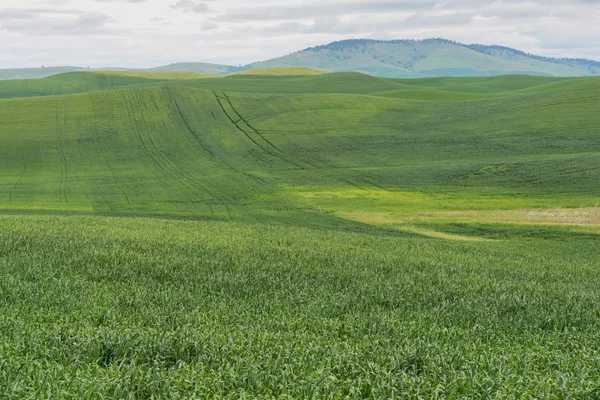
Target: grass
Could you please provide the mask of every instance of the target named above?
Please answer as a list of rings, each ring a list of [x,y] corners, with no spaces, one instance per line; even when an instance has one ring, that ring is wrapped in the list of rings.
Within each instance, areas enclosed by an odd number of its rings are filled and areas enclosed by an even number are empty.
[[[71,95],[27,97],[2,100],[0,137],[6,145],[1,149],[0,200],[3,208],[15,211],[43,210],[152,215],[167,214],[256,222],[282,211],[298,215],[292,219],[303,220],[307,210],[320,210],[333,216],[342,213],[399,213],[412,216],[419,212],[534,209],[596,206],[600,188],[596,185],[600,148],[596,127],[600,121],[595,111],[599,80],[595,78],[564,80],[534,77],[410,80],[387,80],[355,74],[336,74],[302,77],[234,76],[220,79],[160,80],[114,74],[76,73],[30,82],[67,85],[80,91],[93,86],[97,92]],[[474,101],[440,99],[418,100],[380,97],[379,86],[403,86],[411,94],[419,84],[423,92],[466,93],[500,96]],[[246,91],[259,87],[262,93],[234,92],[235,86]],[[451,92],[458,86],[464,92]]]
[[[458,78],[414,80],[383,79],[352,73],[306,76],[244,75],[202,79],[77,72],[34,81],[0,82],[0,326],[0,398],[395,398],[594,398],[599,396],[598,361],[599,296],[597,250],[600,233],[598,214],[600,151],[599,78],[559,79],[536,77]]]
[[[140,218],[5,216],[0,218],[2,341],[0,357],[2,375],[0,392],[4,398],[164,398],[208,397],[213,398],[282,398],[531,397],[593,398],[598,395],[598,322],[599,318],[598,259],[585,254],[598,243],[588,238],[569,243],[554,239],[526,246],[504,242],[457,242],[387,237],[296,228],[216,222],[173,221]]]

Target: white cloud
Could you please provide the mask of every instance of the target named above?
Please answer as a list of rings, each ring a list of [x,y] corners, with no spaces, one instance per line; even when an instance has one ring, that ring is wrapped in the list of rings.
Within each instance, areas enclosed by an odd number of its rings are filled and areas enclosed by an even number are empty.
[[[179,61],[201,61],[234,64],[243,64],[278,56],[307,47],[350,38],[370,38],[391,39],[441,37],[469,43],[500,44],[543,55],[600,59],[600,48],[594,39],[600,36],[600,2],[591,0],[433,0],[264,0],[260,2],[231,0],[1,0],[0,12],[0,68],[42,65],[73,65],[147,67]]]
[[[208,4],[199,1],[191,0],[179,0],[171,6],[172,9],[176,9],[182,10],[186,12],[199,13],[206,13],[209,9]]]

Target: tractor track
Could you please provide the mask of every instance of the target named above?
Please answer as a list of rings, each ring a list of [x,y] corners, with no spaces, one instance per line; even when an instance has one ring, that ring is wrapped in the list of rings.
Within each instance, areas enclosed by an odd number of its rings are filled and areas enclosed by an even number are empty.
[[[94,100],[94,96],[90,96],[91,105],[94,125],[94,130],[100,152],[110,172],[114,182],[118,189],[122,193],[126,200],[128,204],[131,204],[130,200],[126,192],[122,187],[118,181],[115,174],[111,164],[108,160],[106,153],[104,149],[100,143],[101,139],[99,133],[97,121],[95,105]]]
[[[242,122],[261,138],[261,139],[278,152],[284,154],[286,154],[282,151],[266,138],[256,129],[251,125],[248,122],[236,109],[233,105],[230,99],[227,95],[228,94],[223,93],[223,95],[234,113],[239,117],[238,123]]]
[[[13,194],[25,175],[27,170],[23,152],[23,145],[21,145],[20,153],[21,157],[22,167],[23,165],[23,170],[20,175],[19,177],[12,187],[9,193],[9,203],[13,202],[12,201]]]
[[[297,161],[292,159],[285,153],[268,140],[256,129],[247,123],[244,118],[235,108],[230,100],[225,93],[222,94],[226,97],[219,97],[216,92],[212,91],[222,111],[231,122],[240,131],[250,140],[261,149],[268,154],[278,159],[283,162],[294,166],[302,170],[307,169],[307,165],[315,169],[315,166],[308,163],[304,162],[304,166]],[[271,149],[265,147],[252,137],[251,133],[244,129],[241,125],[242,122],[263,141],[268,145]],[[239,119],[237,123],[226,110],[223,104],[225,100],[235,114]]]
[[[192,183],[187,181],[186,178],[195,181],[195,179],[181,170],[161,151],[150,133],[142,105],[142,101],[138,93],[136,91],[136,98],[138,102],[142,118],[147,135],[147,136],[152,147],[155,151],[169,168],[171,172],[171,176],[178,181],[189,190],[196,197],[199,202],[203,202],[203,199],[199,196],[197,192],[199,188],[192,185]],[[189,200],[189,196],[187,196]]]
[[[218,96],[216,92],[213,93],[223,113],[237,129],[243,133],[246,137],[262,150],[273,157],[277,157],[277,155],[265,148],[260,144],[247,132],[242,128],[235,121],[229,114],[226,110],[222,103],[222,98]]]
[[[194,149],[197,154],[202,157],[208,154],[211,160],[216,159],[216,158],[212,150],[206,147],[203,143],[200,137],[191,126],[185,117],[174,95],[169,87],[164,87],[165,91],[170,99],[175,109],[175,115],[171,114],[182,121],[187,131],[194,139],[194,141],[189,143],[196,143],[204,150],[206,154],[204,154],[196,149]],[[178,170],[192,182],[196,184],[197,188],[202,190],[208,194],[212,198],[221,202],[224,207],[225,207],[229,217],[231,220],[231,211],[228,204],[230,200],[211,190],[208,186],[197,179],[190,173],[188,173],[178,168]],[[231,171],[236,172],[230,166],[225,164],[225,167]]]
[[[68,173],[67,164],[67,160],[64,148],[64,142],[63,142],[66,129],[66,101],[63,97],[62,118],[62,134],[61,131],[61,127],[59,115],[59,99],[57,99],[56,104],[55,126],[56,142],[55,146],[60,165],[60,178],[58,192],[59,202],[63,202],[68,203],[67,190]]]
[[[323,169],[318,166],[308,162],[302,161],[305,165],[301,165],[297,160],[290,160],[290,156],[268,141],[260,131],[248,123],[244,117],[238,112],[233,105],[230,98],[223,92],[224,97],[220,97],[217,93],[213,91],[220,107],[230,121],[242,132],[259,147],[269,154],[277,158],[286,163],[291,164],[303,170],[309,169],[323,171]],[[388,192],[391,190],[362,178],[358,178],[350,179],[346,177],[342,177],[336,174],[330,177],[357,189],[369,193],[369,188],[364,185]],[[270,150],[259,144],[251,137],[250,133],[240,126],[242,122],[257,135],[274,149],[279,154],[275,154]],[[222,102],[226,101],[237,117],[239,118],[237,123],[227,112]]]
[[[145,152],[150,158],[156,166],[168,176],[175,180],[180,181],[177,177],[173,176],[172,172],[168,171],[165,167],[155,156],[150,150],[146,142],[143,137],[143,135],[136,117],[132,102],[129,96],[125,96],[124,92],[121,93],[125,101],[128,105],[135,124],[134,124],[141,144]],[[181,189],[181,187],[177,186],[178,191],[191,202],[193,201],[186,192]],[[141,104],[138,105],[141,107]]]

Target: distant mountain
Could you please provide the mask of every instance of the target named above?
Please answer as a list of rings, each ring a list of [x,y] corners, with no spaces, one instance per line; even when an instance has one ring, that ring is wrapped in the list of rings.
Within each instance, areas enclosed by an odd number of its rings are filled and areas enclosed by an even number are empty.
[[[443,76],[490,76],[510,74],[522,74],[563,77],[568,76],[585,76],[600,75],[600,62],[582,59],[551,58],[534,55],[503,46],[491,46],[475,44],[469,45],[443,39],[409,40],[394,40],[388,41],[361,39],[354,39],[334,42],[327,45],[310,48],[282,57],[238,67],[226,65],[197,62],[176,63],[151,69],[148,71],[176,71],[195,72],[220,76],[253,69],[279,67],[302,67],[321,71],[338,72],[360,72],[376,76],[396,78],[417,78]],[[40,78],[60,73],[84,69],[76,67],[43,68],[0,70],[0,79],[17,79]]]
[[[306,49],[287,56],[253,64],[251,68],[261,68],[277,66],[298,66],[335,72],[348,71],[355,71],[383,77],[408,78],[439,76],[490,76],[508,74],[527,74],[547,76],[577,76],[600,75],[600,62],[581,59],[558,59],[537,56],[506,47],[499,46],[467,45],[443,39],[409,40],[399,40],[387,41],[359,39],[334,42],[330,44]]]

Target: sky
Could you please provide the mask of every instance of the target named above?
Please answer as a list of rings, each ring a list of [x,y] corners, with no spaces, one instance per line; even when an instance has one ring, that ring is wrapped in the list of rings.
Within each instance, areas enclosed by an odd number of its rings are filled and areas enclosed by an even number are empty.
[[[600,0],[498,0],[303,0],[269,0],[253,1],[231,0],[0,0],[0,68],[10,68],[67,65],[78,66],[143,68],[188,61],[198,61],[237,65],[274,58],[309,47],[352,38],[393,39],[418,39],[440,37],[461,42],[502,45],[545,56],[600,59]]]

